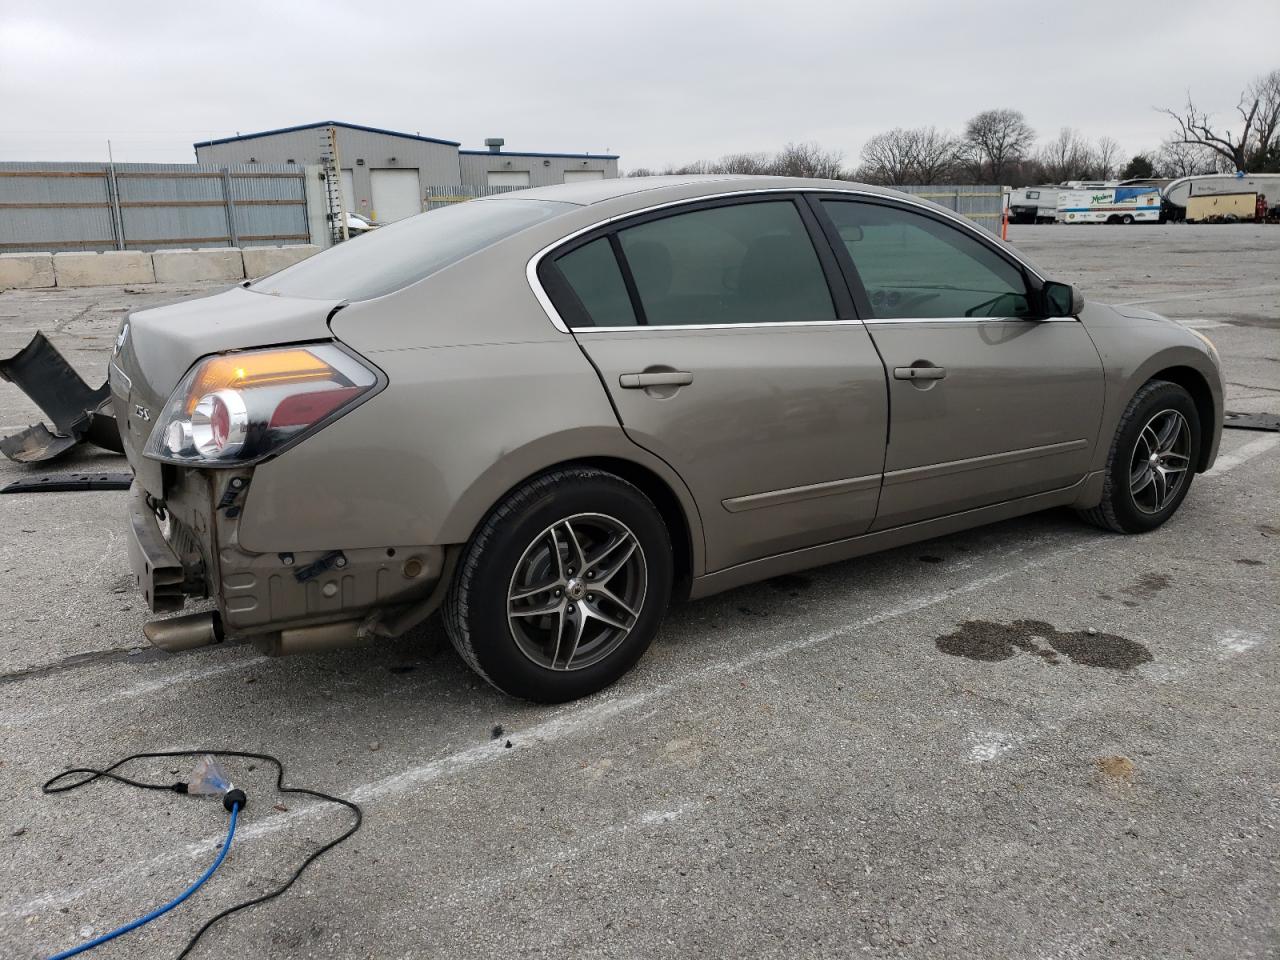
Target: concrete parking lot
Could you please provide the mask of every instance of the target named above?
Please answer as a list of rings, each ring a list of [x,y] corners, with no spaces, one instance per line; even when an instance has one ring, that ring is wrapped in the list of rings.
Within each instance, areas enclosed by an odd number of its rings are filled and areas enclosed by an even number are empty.
[[[508,700],[471,676],[435,625],[375,649],[272,661],[232,644],[174,656],[146,648],[124,549],[123,493],[0,496],[0,957],[43,957],[141,914],[179,892],[209,864],[227,819],[216,803],[105,784],[50,798],[39,785],[66,765],[100,764],[136,751],[213,746],[278,754],[291,782],[356,798],[366,811],[363,830],[315,864],[288,895],[219,924],[194,957],[634,957],[1259,958],[1280,956],[1280,482],[1280,434],[1228,430],[1215,471],[1198,477],[1178,516],[1146,537],[1108,536],[1059,510],[765,583],[676,608],[641,665],[614,688],[584,701],[550,709]],[[1011,227],[1009,239],[1049,272],[1102,301],[1139,303],[1204,331],[1223,353],[1231,410],[1280,413],[1280,226]],[[251,798],[239,839],[211,884],[169,916],[96,952],[99,956],[171,957],[212,914],[277,882],[350,821],[342,810],[274,795],[268,770],[230,765]],[[207,286],[155,286],[0,293],[0,355],[13,353],[40,327],[96,383],[123,311],[209,292]],[[12,385],[0,382],[0,430],[23,428],[37,413]],[[125,469],[121,459],[83,452],[63,468]],[[141,764],[136,775],[176,780],[186,768]],[[0,486],[28,471],[0,460]]]

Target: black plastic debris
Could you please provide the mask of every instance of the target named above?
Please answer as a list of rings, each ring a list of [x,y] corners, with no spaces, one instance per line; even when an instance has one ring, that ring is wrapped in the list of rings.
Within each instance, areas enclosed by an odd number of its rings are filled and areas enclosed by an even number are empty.
[[[41,492],[64,492],[118,490],[129,490],[134,476],[130,473],[63,473],[29,477],[15,481],[0,489],[0,494],[11,494]]]
[[[1229,411],[1224,414],[1223,427],[1228,428],[1280,432],[1280,415],[1261,413],[1242,413]]]
[[[36,424],[19,433],[0,439],[0,452],[15,462],[28,463],[50,460],[62,455],[81,442],[89,442],[116,453],[123,453],[119,431],[111,408],[109,386],[105,383],[97,389],[91,388],[44,335],[38,331],[27,346],[11,357],[0,361],[0,377],[15,384],[29,396],[53,423],[53,431],[43,424]]]

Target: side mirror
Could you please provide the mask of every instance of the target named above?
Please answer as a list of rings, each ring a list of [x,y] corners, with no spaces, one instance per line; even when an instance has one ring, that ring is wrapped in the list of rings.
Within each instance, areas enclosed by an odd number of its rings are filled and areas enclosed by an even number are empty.
[[[1075,317],[1084,309],[1084,295],[1068,284],[1048,280],[1040,291],[1044,307],[1044,316],[1049,317]]]

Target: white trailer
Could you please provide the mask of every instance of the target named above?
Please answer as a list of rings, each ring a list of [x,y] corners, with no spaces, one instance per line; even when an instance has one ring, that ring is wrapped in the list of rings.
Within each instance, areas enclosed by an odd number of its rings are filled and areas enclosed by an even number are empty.
[[[1059,190],[1057,186],[1042,185],[1042,186],[1018,188],[1010,191],[1008,204],[1010,221],[1018,223],[1046,223],[1055,221],[1057,217],[1057,205]]]
[[[1114,223],[1159,222],[1161,218],[1161,195],[1158,188],[1150,186],[1110,187],[1082,190],[1063,190],[1058,195],[1057,218],[1059,223]]]
[[[1267,174],[1215,174],[1184,177],[1173,181],[1164,188],[1163,197],[1167,205],[1175,209],[1172,215],[1177,219],[1183,219],[1190,197],[1250,193],[1262,194],[1267,198],[1268,207],[1280,200],[1280,173]]]

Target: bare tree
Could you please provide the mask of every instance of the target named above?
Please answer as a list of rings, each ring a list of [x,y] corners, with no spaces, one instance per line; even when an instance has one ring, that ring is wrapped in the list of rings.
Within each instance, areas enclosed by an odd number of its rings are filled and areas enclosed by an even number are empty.
[[[910,129],[897,128],[871,137],[861,152],[862,164],[856,174],[858,179],[885,185],[930,184],[942,182],[952,177],[960,147],[959,141],[950,134],[938,131],[934,126]]]
[[[1161,145],[1155,159],[1155,169],[1161,177],[1175,178],[1217,172],[1217,161],[1221,161],[1225,166],[1226,161],[1213,151],[1202,145],[1185,142],[1175,137],[1167,140]]]
[[[976,180],[991,183],[1001,183],[1010,166],[1025,157],[1034,140],[1034,131],[1020,111],[1005,108],[983,111],[971,119],[966,126],[964,137],[968,163]]]
[[[930,127],[915,129],[915,166],[918,183],[927,185],[946,182],[954,177],[957,162],[962,149],[962,143],[949,132]]]
[[[1091,179],[1096,164],[1092,149],[1086,139],[1077,131],[1069,127],[1062,127],[1057,137],[1047,143],[1038,151],[1035,159],[1039,164],[1042,180],[1055,183],[1072,180]]]
[[[706,172],[717,174],[771,175],[772,171],[774,161],[769,155],[762,153],[741,153],[728,155],[708,165]]]
[[[789,143],[773,158],[769,172],[775,175],[827,179],[842,179],[844,175],[842,154],[836,151],[829,151],[815,143]]]
[[[1254,80],[1247,93],[1258,101],[1259,107],[1255,119],[1255,141],[1253,154],[1250,159],[1257,170],[1269,169],[1274,165],[1280,168],[1280,69],[1276,69]]]
[[[900,185],[913,182],[915,175],[915,149],[913,131],[896,128],[871,137],[864,146],[861,152],[862,163],[856,175],[859,180],[884,185]]]
[[[839,152],[829,151],[814,143],[788,144],[776,154],[760,153],[745,153],[730,154],[713,161],[702,160],[678,165],[668,165],[660,170],[642,168],[629,172],[628,176],[729,174],[743,174],[761,176],[773,175],[835,179],[843,178],[842,156]]]
[[[1217,122],[1209,112],[1196,106],[1188,91],[1185,107],[1180,110],[1161,108],[1177,125],[1175,137],[1181,143],[1199,145],[1211,150],[1230,163],[1233,170],[1248,171],[1253,160],[1267,156],[1280,129],[1280,68],[1257,78],[1244,89],[1237,102],[1238,125]]]
[[[1098,179],[1107,180],[1111,179],[1116,173],[1120,157],[1120,146],[1118,142],[1109,136],[1101,136],[1097,142],[1096,147],[1092,150],[1095,168]]]

